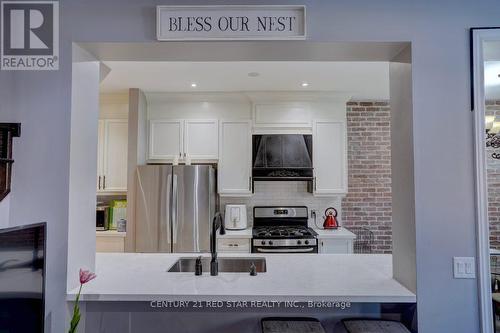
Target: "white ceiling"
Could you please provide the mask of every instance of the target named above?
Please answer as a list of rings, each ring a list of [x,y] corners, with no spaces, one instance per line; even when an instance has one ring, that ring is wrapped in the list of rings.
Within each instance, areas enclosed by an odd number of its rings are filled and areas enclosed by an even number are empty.
[[[216,92],[265,91],[333,91],[350,93],[356,99],[389,99],[389,62],[333,62],[293,61],[275,62],[269,61],[249,62],[149,62],[127,61],[107,61],[103,63],[112,70],[101,83],[102,92],[107,93],[123,92],[130,88],[139,88],[146,92]],[[250,77],[248,73],[258,73],[257,77]],[[308,87],[302,87],[302,82],[308,82]],[[198,86],[195,88],[190,87],[193,82]]]

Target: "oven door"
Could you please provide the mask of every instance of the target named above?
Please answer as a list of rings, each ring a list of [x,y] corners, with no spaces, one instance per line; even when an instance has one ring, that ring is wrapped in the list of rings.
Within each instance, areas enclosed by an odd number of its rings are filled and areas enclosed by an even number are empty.
[[[293,253],[302,254],[313,254],[318,253],[318,247],[316,246],[306,246],[308,247],[300,246],[293,246],[285,247],[281,246],[277,247],[270,247],[268,246],[264,247],[256,246],[252,246],[252,253],[259,253],[263,254],[270,253],[285,253],[289,254]]]

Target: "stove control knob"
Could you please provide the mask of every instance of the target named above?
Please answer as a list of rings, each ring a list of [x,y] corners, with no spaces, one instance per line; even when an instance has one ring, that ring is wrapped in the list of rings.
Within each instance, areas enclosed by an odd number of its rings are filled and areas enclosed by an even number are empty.
[[[274,243],[271,241],[269,241],[269,245],[272,245]]]
[[[261,241],[261,244],[264,245],[267,243],[265,241]]]
[[[306,239],[304,243],[307,245],[309,244],[309,241],[307,240]]]
[[[297,245],[301,245],[302,243],[299,239],[297,242]]]

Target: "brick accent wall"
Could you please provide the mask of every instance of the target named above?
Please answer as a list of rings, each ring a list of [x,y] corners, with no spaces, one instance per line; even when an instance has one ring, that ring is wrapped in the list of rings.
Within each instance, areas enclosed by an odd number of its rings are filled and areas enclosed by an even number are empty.
[[[349,175],[348,182],[348,194],[342,199],[342,218],[344,226],[366,227],[374,233],[373,253],[392,253],[392,208],[391,185],[391,152],[390,129],[390,109],[388,101],[349,101],[347,105],[348,168]]]
[[[488,193],[488,211],[490,230],[490,244],[492,248],[500,249],[500,160],[494,159],[490,155],[496,150],[492,148],[486,148],[487,171]],[[494,115],[500,118],[500,100],[490,100],[486,102],[486,115]]]

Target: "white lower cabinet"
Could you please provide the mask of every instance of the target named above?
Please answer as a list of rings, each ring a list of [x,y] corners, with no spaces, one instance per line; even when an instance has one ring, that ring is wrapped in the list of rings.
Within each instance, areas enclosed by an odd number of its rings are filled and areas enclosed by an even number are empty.
[[[97,231],[96,234],[96,252],[124,252],[125,246],[125,233],[121,232],[113,231]]]
[[[313,123],[313,143],[314,185],[314,195],[321,196],[332,196],[347,193],[347,150],[346,127],[346,122],[341,120],[315,120]]]
[[[218,169],[218,191],[221,196],[248,196],[252,195],[251,167],[252,159],[252,152],[251,121],[242,120],[228,121],[222,120],[219,126],[219,151],[220,155]]]
[[[251,253],[251,239],[247,238],[218,238],[217,241],[217,252],[230,252],[247,253]]]
[[[349,254],[353,253],[353,240],[349,239],[322,238],[318,238],[319,253],[332,254]]]

